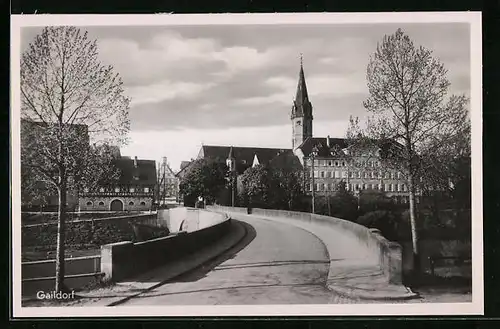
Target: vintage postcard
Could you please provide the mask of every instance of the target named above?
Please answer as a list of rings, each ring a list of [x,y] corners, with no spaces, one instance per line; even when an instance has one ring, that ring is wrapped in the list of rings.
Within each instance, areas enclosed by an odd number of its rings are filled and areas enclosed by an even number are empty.
[[[460,315],[483,314],[481,16],[478,12],[420,13],[215,14],[203,15],[13,15],[11,46],[12,211],[12,297],[14,317],[231,316],[414,315]]]

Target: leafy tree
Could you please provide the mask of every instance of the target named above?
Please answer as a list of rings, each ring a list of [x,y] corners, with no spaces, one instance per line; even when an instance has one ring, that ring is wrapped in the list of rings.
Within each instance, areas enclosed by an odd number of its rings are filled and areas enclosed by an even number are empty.
[[[288,210],[300,208],[302,200],[304,196],[302,167],[297,157],[290,153],[283,153],[270,161],[269,166],[271,173],[271,192],[274,200],[273,204],[278,209],[288,209]]]
[[[226,184],[226,178],[228,169],[225,163],[216,159],[208,159],[202,158],[194,161],[187,170],[186,174],[181,178],[179,186],[179,191],[184,197],[186,201],[186,204],[194,205],[196,198],[200,196],[204,198],[205,202],[209,204],[213,203],[224,189]]]
[[[272,193],[273,179],[271,170],[267,166],[261,165],[256,165],[258,166],[248,168],[243,174],[241,179],[243,187],[243,193],[246,197],[244,199],[249,206],[253,207],[268,208],[272,206],[272,200],[273,198]]]
[[[450,82],[446,77],[447,72],[442,63],[432,55],[432,51],[421,46],[417,47],[402,30],[398,29],[394,34],[385,36],[370,59],[367,69],[367,81],[369,96],[363,105],[372,115],[367,124],[366,135],[373,141],[394,141],[389,149],[385,158],[385,165],[394,167],[401,171],[406,178],[409,191],[409,208],[411,225],[414,269],[419,273],[418,238],[416,226],[416,192],[422,160],[418,155],[427,150],[431,142],[436,148],[448,144],[451,137],[456,135],[464,120],[466,98],[461,96],[446,98]]]
[[[112,158],[101,158],[106,154],[107,144],[119,145],[125,143],[129,127],[128,111],[130,100],[124,96],[123,84],[119,76],[111,66],[105,66],[99,61],[97,43],[88,39],[87,34],[74,27],[45,27],[22,55],[20,76],[21,82],[21,116],[22,120],[21,143],[21,169],[23,173],[24,187],[28,188],[41,182],[49,188],[57,191],[59,201],[58,212],[58,229],[56,267],[56,291],[64,291],[64,251],[67,190],[94,184],[103,177],[108,177],[108,168]]]

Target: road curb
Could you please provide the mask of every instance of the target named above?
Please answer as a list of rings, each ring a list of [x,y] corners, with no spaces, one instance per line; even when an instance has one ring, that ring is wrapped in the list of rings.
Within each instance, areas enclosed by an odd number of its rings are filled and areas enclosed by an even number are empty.
[[[240,224],[236,223],[234,224],[241,229],[240,235],[236,235],[234,241],[231,241],[228,246],[223,249],[218,251],[213,255],[194,264],[190,267],[176,274],[166,278],[160,282],[153,285],[149,287],[145,288],[138,292],[128,296],[120,298],[111,302],[106,303],[104,306],[116,306],[122,304],[131,299],[139,295],[152,290],[160,286],[165,284],[169,281],[187,273],[191,271],[195,270],[199,268],[205,264],[214,260],[221,255],[235,247],[238,244],[246,237],[248,233],[246,227]],[[228,233],[231,234],[232,232]]]

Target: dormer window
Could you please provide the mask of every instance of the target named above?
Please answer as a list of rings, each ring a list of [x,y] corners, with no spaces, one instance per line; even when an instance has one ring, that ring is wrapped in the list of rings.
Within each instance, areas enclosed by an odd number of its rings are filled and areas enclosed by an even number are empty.
[[[148,193],[149,191],[149,187],[145,187],[144,190],[145,193]]]
[[[116,193],[120,192],[120,188],[119,187],[115,187],[115,191]]]
[[[135,192],[135,188],[133,187],[131,187],[130,190],[131,193],[134,193]]]

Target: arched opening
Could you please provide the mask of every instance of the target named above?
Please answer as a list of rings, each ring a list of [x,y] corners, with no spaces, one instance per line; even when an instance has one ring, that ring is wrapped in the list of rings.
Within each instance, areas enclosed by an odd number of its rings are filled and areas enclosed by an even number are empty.
[[[115,199],[110,204],[110,210],[113,211],[123,211],[123,202],[121,200]]]
[[[146,204],[144,201],[140,203],[141,206],[145,206]]]
[[[131,200],[128,204],[129,206],[133,206],[134,204],[133,200],[132,202]]]
[[[99,204],[99,206],[104,206],[105,205],[103,201],[100,201]]]
[[[87,206],[91,206],[94,204],[90,201],[89,201],[87,202],[86,203]]]

